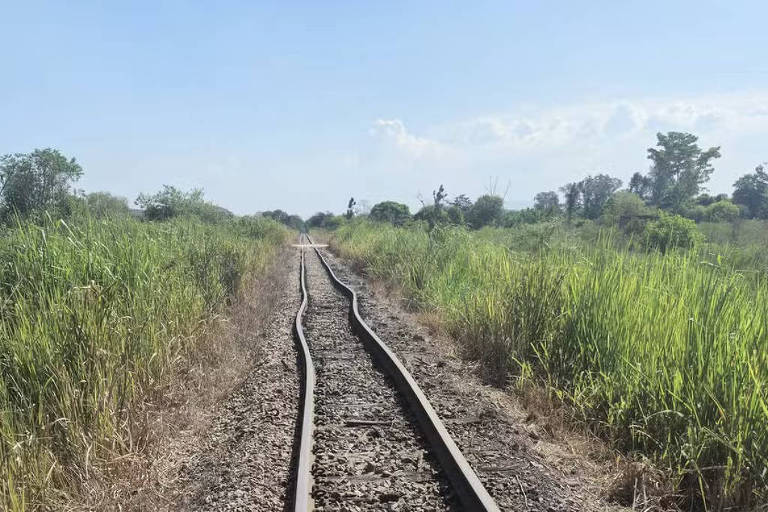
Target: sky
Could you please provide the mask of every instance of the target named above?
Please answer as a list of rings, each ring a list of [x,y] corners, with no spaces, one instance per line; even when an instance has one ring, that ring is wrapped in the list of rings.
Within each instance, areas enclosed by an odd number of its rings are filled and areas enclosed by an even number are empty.
[[[239,214],[278,208],[305,216],[321,210],[343,211],[350,196],[370,205],[382,200],[398,200],[416,208],[442,183],[450,196],[502,193],[509,209],[530,205],[535,192],[552,190],[590,174],[607,173],[627,181],[634,171],[648,171],[647,148],[655,144],[657,132],[686,131],[698,135],[701,147],[722,146],[709,187],[711,193],[730,192],[734,181],[768,158],[768,1],[545,1],[229,2],[147,1],[119,2],[0,2],[0,155],[50,146],[78,159],[86,173],[76,186],[87,191],[109,191],[133,200],[139,192],[155,192],[164,184],[204,188],[206,198]]]

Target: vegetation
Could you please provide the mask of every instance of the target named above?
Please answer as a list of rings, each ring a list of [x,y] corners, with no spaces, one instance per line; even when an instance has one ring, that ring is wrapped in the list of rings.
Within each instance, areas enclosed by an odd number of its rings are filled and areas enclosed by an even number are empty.
[[[706,498],[711,506],[757,503],[766,496],[768,437],[768,268],[763,261],[748,259],[748,251],[713,245],[704,246],[693,222],[667,213],[649,225],[647,246],[662,250],[638,250],[615,234],[567,229],[564,224],[485,230],[472,234],[461,228],[444,227],[428,232],[417,227],[398,228],[359,222],[343,226],[336,232],[332,244],[342,254],[365,266],[373,276],[398,283],[419,307],[435,312],[472,357],[481,361],[486,376],[497,383],[522,382],[534,376],[558,398],[572,404],[578,418],[621,449],[649,456],[678,479],[689,500]]]
[[[768,181],[763,165],[736,181],[732,199],[728,194],[708,195],[703,188],[715,170],[711,162],[720,157],[720,148],[700,149],[693,134],[673,132],[657,135],[657,145],[649,149],[650,173],[635,173],[624,191],[620,180],[605,174],[591,175],[558,189],[535,194],[533,207],[515,211],[504,210],[502,197],[487,194],[472,202],[464,194],[449,202],[443,185],[433,195],[435,202],[422,208],[410,221],[376,225],[360,219],[339,226],[331,241],[335,248],[379,278],[398,284],[417,307],[432,311],[472,357],[480,360],[483,373],[497,384],[540,382],[557,399],[570,403],[577,419],[625,451],[650,458],[676,480],[684,495],[683,505],[720,510],[731,506],[751,507],[768,499],[768,237],[768,228],[762,219],[768,214]]]
[[[410,219],[410,212],[408,206],[404,204],[391,201],[384,201],[373,206],[369,214],[369,218],[374,221],[383,222],[388,222],[394,225],[402,225]]]
[[[230,301],[236,299],[244,281],[264,272],[290,231],[267,217],[237,217],[203,200],[201,191],[182,192],[172,187],[138,198],[150,222],[131,214],[126,201],[106,193],[74,195],[69,185],[83,173],[76,163],[53,150],[37,150],[30,154],[2,157],[0,171],[4,228],[0,226],[0,508],[7,511],[46,507],[82,484],[95,470],[108,473],[111,462],[134,449],[140,438],[136,406],[167,382],[195,347],[200,335]]]
[[[61,214],[67,213],[70,185],[81,177],[83,170],[74,158],[68,159],[57,150],[49,149],[38,149],[28,154],[19,153],[0,157],[0,222],[9,222],[15,214],[23,218],[46,211]]]

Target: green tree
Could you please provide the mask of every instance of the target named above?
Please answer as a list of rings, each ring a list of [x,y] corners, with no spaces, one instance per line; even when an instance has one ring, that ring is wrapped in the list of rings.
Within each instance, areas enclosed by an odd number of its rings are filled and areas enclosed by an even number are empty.
[[[493,195],[486,194],[478,198],[473,205],[469,212],[468,221],[473,228],[478,229],[484,226],[496,224],[501,218],[503,211],[503,198]]]
[[[430,230],[434,229],[437,225],[450,223],[451,219],[445,209],[434,204],[432,205],[427,205],[421,208],[414,216],[414,220],[427,222]]]
[[[452,204],[445,210],[448,216],[451,223],[457,225],[465,225],[465,217],[464,212],[458,205]]]
[[[560,212],[560,203],[558,194],[554,191],[538,192],[534,197],[534,209],[542,211],[547,213],[547,215],[552,215]]]
[[[307,228],[321,228],[325,226],[326,220],[331,218],[334,216],[332,212],[328,211],[326,212],[318,212],[310,217],[306,222]]]
[[[746,208],[748,217],[757,218],[768,218],[768,174],[765,170],[766,164],[757,167],[754,173],[750,174],[746,174],[739,178],[734,184],[733,203],[742,205]]]
[[[652,180],[647,176],[642,175],[640,172],[635,172],[631,178],[628,187],[628,191],[636,195],[645,201],[650,201],[652,188]]]
[[[204,200],[204,195],[202,189],[193,189],[189,192],[185,192],[172,186],[164,185],[162,190],[154,194],[140,194],[135,203],[144,210],[145,217],[150,220],[163,220],[178,216],[189,215],[195,216],[206,222],[216,223],[232,217],[232,213],[225,209]]]
[[[645,229],[646,243],[648,248],[657,249],[663,252],[676,248],[691,249],[703,240],[703,235],[699,231],[694,221],[675,214],[670,214],[662,211],[658,220],[648,223]]]
[[[461,194],[455,197],[454,197],[453,201],[450,201],[450,204],[460,210],[464,216],[469,212],[473,203],[465,194]]]
[[[648,148],[648,157],[653,163],[649,174],[650,196],[651,203],[662,208],[679,212],[701,191],[703,184],[707,182],[714,170],[710,161],[720,157],[720,147],[712,147],[703,152],[697,144],[698,138],[692,134],[679,132],[670,132],[666,134],[657,133],[657,148]]]
[[[107,192],[94,192],[86,195],[84,199],[88,210],[93,216],[100,217],[125,216],[130,214],[130,210],[127,199],[123,197],[115,196]]]
[[[560,190],[564,195],[564,205],[567,221],[570,223],[574,215],[575,215],[581,204],[581,191],[579,183],[567,183],[566,185],[560,188]]]
[[[346,219],[350,219],[354,216],[357,203],[353,197],[352,196],[348,202],[346,213]]]
[[[730,222],[737,219],[739,217],[740,213],[739,207],[727,199],[714,202],[705,207],[703,219],[712,222]]]
[[[597,219],[602,213],[606,203],[617,190],[621,187],[622,183],[620,179],[614,178],[606,174],[599,174],[593,177],[589,175],[579,183],[579,187],[581,194],[581,199],[584,217],[588,219]]]
[[[434,206],[438,209],[442,207],[443,202],[447,197],[447,193],[446,193],[443,185],[441,184],[437,191],[433,191],[433,196]]]
[[[404,204],[392,201],[384,201],[374,205],[369,214],[369,219],[380,222],[388,222],[394,225],[401,225],[410,219],[411,215],[408,206]]]
[[[0,220],[5,220],[14,212],[23,217],[42,211],[55,211],[65,208],[70,192],[70,185],[82,176],[83,170],[73,157],[68,159],[57,150],[48,148],[35,150],[31,153],[24,154],[20,153],[0,157]]]

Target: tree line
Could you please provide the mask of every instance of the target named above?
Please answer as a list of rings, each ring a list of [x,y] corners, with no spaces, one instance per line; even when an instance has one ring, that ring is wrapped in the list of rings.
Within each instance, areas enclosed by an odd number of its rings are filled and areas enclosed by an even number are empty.
[[[205,222],[215,223],[234,218],[232,212],[205,199],[203,191],[197,188],[187,191],[165,184],[160,191],[151,194],[141,193],[134,201],[135,209],[130,207],[127,199],[104,192],[85,193],[73,187],[84,174],[82,166],[73,158],[66,157],[58,150],[47,148],[25,153],[8,154],[0,157],[0,225],[6,225],[16,220],[35,220],[41,217],[63,218],[78,212],[85,212],[96,217],[131,215],[153,221],[160,221],[182,216],[194,216]],[[262,212],[262,216],[268,217],[297,230],[304,229],[304,222],[301,217],[278,210]]]
[[[463,193],[450,199],[444,186],[440,185],[433,193],[433,201],[412,215],[407,205],[393,201],[384,201],[373,206],[368,214],[370,220],[400,225],[424,220],[431,228],[439,224],[463,225],[475,229],[490,226],[506,227],[563,218],[567,223],[601,219],[632,231],[651,219],[658,219],[664,214],[682,217],[698,222],[704,221],[719,222],[747,218],[768,219],[768,175],[765,164],[757,166],[754,172],[743,175],[734,184],[733,194],[708,195],[705,188],[714,171],[713,161],[721,156],[720,147],[700,148],[696,135],[682,132],[657,133],[657,145],[648,149],[649,171],[645,174],[636,171],[624,189],[622,180],[605,173],[589,175],[577,182],[566,183],[557,190],[541,191],[535,195],[532,207],[519,210],[505,210],[503,197],[493,194],[485,194],[472,201]],[[308,219],[307,226],[333,229],[351,217],[351,202],[346,216],[336,216],[329,212],[321,212]]]

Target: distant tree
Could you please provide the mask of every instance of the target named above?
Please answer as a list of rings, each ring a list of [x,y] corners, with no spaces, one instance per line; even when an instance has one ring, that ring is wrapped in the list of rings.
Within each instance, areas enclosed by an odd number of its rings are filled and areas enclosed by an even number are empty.
[[[84,199],[87,208],[91,214],[97,217],[126,216],[130,214],[127,198],[115,196],[107,192],[94,192],[86,195]]]
[[[334,217],[333,213],[329,211],[325,212],[318,212],[310,217],[306,222],[307,228],[322,228],[325,224],[327,219]]]
[[[433,192],[433,196],[434,206],[438,209],[442,207],[443,202],[447,197],[447,193],[446,193],[443,185],[441,184],[438,190]]]
[[[636,195],[645,201],[650,201],[652,193],[652,181],[649,177],[645,176],[638,172],[635,172],[631,178],[628,187],[628,191]]]
[[[305,229],[305,224],[302,218],[297,215],[292,215],[282,210],[279,209],[271,211],[263,211],[261,216],[271,218],[278,222],[296,230],[301,231]]]
[[[385,201],[376,204],[371,209],[369,215],[369,219],[380,222],[388,222],[394,225],[401,225],[410,219],[411,215],[408,206],[404,204],[392,201]]]
[[[288,213],[280,209],[278,209],[271,211],[266,211],[262,212],[262,216],[265,217],[271,218],[274,220],[283,224],[287,223],[289,217]]]
[[[212,203],[205,201],[202,189],[195,189],[185,192],[173,186],[164,185],[162,190],[154,194],[140,194],[134,203],[144,210],[144,216],[149,220],[163,220],[179,216],[195,216],[205,222],[216,223],[233,217],[232,213],[225,209]]]
[[[503,198],[495,195],[481,195],[475,202],[469,212],[468,220],[472,227],[476,229],[489,225],[494,225],[500,220],[503,212]]]
[[[421,221],[427,221],[430,231],[436,226],[440,224],[446,224],[450,222],[450,218],[445,209],[432,204],[433,205],[427,205],[421,208],[414,216],[414,220]]]
[[[465,215],[464,210],[455,204],[451,204],[446,210],[446,212],[451,223],[457,225],[465,225]]]
[[[348,202],[346,213],[346,219],[350,219],[354,216],[355,212],[354,207],[355,209],[356,203],[357,204],[354,198],[355,197],[351,197]]]
[[[662,253],[675,248],[689,249],[694,247],[703,240],[703,235],[699,232],[695,222],[678,215],[666,213],[662,211],[658,220],[653,221],[647,224],[644,231],[646,244],[648,248],[659,249]]]
[[[621,180],[612,177],[606,174],[599,174],[593,177],[589,175],[579,183],[579,187],[581,194],[584,217],[588,219],[597,219],[601,214],[606,203],[614,193],[620,188],[622,184]]]
[[[668,210],[679,211],[701,191],[703,184],[707,182],[714,170],[711,164],[712,160],[720,157],[720,147],[712,147],[705,151],[701,150],[697,144],[698,139],[695,135],[679,132],[670,132],[666,134],[657,133],[657,148],[648,148],[648,157],[653,163],[648,177],[650,188],[650,202],[655,205]]]
[[[35,149],[32,153],[23,154],[19,153],[0,157],[0,220],[7,219],[9,215],[16,213],[22,217],[38,212],[55,210],[65,207],[70,191],[70,185],[82,176],[83,170],[73,157],[68,159],[56,149]]]
[[[627,234],[638,234],[642,232],[649,221],[658,219],[658,215],[653,209],[648,207],[643,200],[637,195],[633,193],[625,191],[618,191],[610,198],[604,207],[601,222],[605,225],[614,226],[619,228]]]
[[[560,188],[560,190],[564,195],[565,202],[564,203],[564,207],[567,221],[571,222],[572,218],[580,207],[581,203],[581,189],[578,183],[567,183],[566,185]]]
[[[546,192],[540,192],[535,195],[534,200],[534,209],[546,212],[550,215],[554,213],[560,213],[560,203],[558,194],[553,191],[548,191]]]
[[[730,222],[737,219],[739,217],[740,213],[739,207],[728,200],[724,199],[712,203],[704,208],[703,219],[710,222]]]
[[[293,214],[288,217],[285,222],[285,225],[298,231],[303,231],[306,229],[304,221],[301,216]]]
[[[526,208],[519,210],[509,210],[502,213],[500,224],[504,227],[514,227],[523,224],[534,224],[545,220],[541,212],[532,208]]]
[[[745,206],[747,217],[758,218],[768,218],[768,172],[766,172],[766,164],[756,167],[755,172],[750,174],[746,174],[739,178],[734,184],[733,203]]]
[[[473,204],[471,200],[464,194],[460,194],[453,199],[454,200],[449,203],[457,208],[465,215],[469,212]]]

